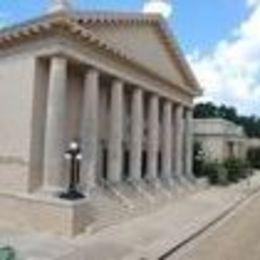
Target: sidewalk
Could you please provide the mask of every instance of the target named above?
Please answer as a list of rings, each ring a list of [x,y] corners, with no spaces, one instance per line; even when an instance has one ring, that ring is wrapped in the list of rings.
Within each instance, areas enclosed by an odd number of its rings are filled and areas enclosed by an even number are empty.
[[[232,186],[227,188],[212,188],[182,199],[176,200],[170,205],[155,213],[112,227],[105,229],[94,235],[89,235],[85,234],[72,240],[54,238],[46,235],[24,233],[13,230],[0,228],[0,245],[12,245],[20,252],[21,259],[36,260],[124,260],[138,260],[145,259],[150,260],[157,259],[168,251],[182,243],[234,208],[260,188],[260,174],[251,177],[249,188],[247,181]]]

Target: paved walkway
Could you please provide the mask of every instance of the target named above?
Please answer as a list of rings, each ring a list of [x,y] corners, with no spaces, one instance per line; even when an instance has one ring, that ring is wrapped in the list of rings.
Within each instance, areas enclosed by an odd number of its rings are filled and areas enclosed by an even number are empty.
[[[197,232],[234,206],[254,191],[260,188],[260,175],[257,175],[252,178],[250,188],[245,182],[226,188],[212,188],[182,199],[176,200],[170,205],[159,211],[148,216],[144,216],[118,226],[108,228],[94,235],[89,235],[85,234],[72,240],[51,237],[47,235],[24,232],[19,231],[8,228],[0,228],[0,245],[13,245],[19,252],[21,259],[32,260],[84,260],[88,259],[95,260],[134,260],[145,259],[152,260],[157,258],[175,246],[176,246]]]
[[[197,240],[175,254],[167,258],[167,260],[234,260],[260,260],[260,238],[259,234],[260,228],[259,222],[260,212],[260,195],[259,193],[242,208],[220,223],[214,229],[207,232]]]

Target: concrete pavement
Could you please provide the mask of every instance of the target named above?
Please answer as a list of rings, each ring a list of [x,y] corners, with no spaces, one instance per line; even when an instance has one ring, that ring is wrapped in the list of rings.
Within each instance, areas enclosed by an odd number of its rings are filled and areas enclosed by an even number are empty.
[[[260,260],[260,225],[259,221],[260,211],[260,195],[258,192],[246,205],[233,213],[229,217],[207,232],[206,232],[198,239],[174,254],[166,258],[168,260],[232,260]]]
[[[245,182],[225,188],[213,188],[199,192],[183,198],[176,199],[169,205],[157,212],[146,215],[116,226],[110,227],[92,235],[86,233],[72,240],[53,237],[41,234],[36,234],[14,230],[7,227],[0,228],[0,245],[12,245],[17,249],[21,259],[36,260],[84,260],[88,259],[95,260],[132,260],[147,259],[151,260],[156,259],[193,236],[239,204],[243,200],[260,188],[260,175],[257,175],[252,178],[250,188],[247,182]]]

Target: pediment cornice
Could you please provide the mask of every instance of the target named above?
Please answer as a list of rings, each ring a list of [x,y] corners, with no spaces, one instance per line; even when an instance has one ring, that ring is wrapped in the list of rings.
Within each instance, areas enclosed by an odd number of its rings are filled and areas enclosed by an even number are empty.
[[[184,86],[176,86],[181,88],[186,92],[195,95],[200,93],[200,88],[185,59],[176,42],[172,38],[165,22],[160,16],[156,15],[133,14],[121,13],[105,13],[95,12],[91,13],[81,12],[61,12],[56,14],[47,15],[37,19],[31,20],[25,23],[10,27],[0,31],[0,50],[4,50],[22,43],[36,39],[43,36],[52,35],[60,35],[64,36],[69,35],[74,39],[84,44],[92,45],[96,48],[108,53],[151,75],[155,76],[159,79],[168,84],[174,85],[172,82],[157,74],[142,64],[139,63],[135,58],[125,54],[123,51],[116,48],[98,37],[84,25],[91,23],[107,23],[116,25],[122,23],[147,23],[152,24],[157,28],[162,41],[168,49],[173,59],[177,60],[184,74],[192,88],[188,88]]]

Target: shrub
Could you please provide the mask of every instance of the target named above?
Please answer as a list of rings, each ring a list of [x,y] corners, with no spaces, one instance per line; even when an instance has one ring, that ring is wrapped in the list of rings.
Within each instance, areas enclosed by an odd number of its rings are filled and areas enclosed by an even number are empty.
[[[203,164],[203,175],[207,177],[208,177],[210,183],[214,185],[228,185],[227,172],[226,170],[221,163],[215,162],[208,162]]]
[[[248,150],[247,154],[247,158],[253,168],[260,169],[260,148],[252,148]]]
[[[248,162],[242,160],[236,159],[227,159],[223,164],[227,171],[227,178],[229,182],[238,182],[240,179],[248,177],[248,176],[250,173],[250,166]]]

